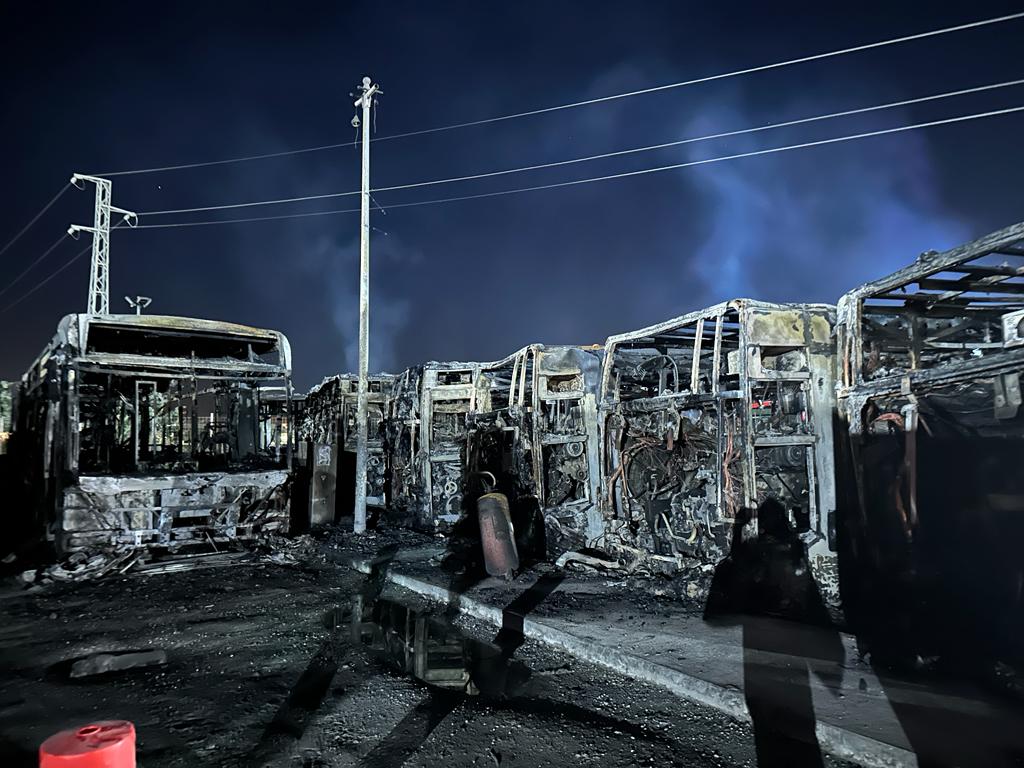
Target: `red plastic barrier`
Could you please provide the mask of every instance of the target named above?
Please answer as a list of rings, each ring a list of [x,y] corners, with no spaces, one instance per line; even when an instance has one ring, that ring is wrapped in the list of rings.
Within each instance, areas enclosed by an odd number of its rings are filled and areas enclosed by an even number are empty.
[[[134,724],[127,721],[101,721],[72,730],[62,731],[48,738],[39,748],[39,768],[136,768]]]

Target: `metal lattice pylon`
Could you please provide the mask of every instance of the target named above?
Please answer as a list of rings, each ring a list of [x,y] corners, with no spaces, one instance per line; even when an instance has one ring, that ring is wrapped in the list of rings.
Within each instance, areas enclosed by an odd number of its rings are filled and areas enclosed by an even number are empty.
[[[94,212],[94,223],[92,227],[72,225],[68,232],[73,235],[80,231],[87,231],[93,234],[87,312],[91,315],[106,315],[110,313],[109,290],[110,240],[110,217],[112,212],[123,214],[126,221],[137,218],[135,213],[111,205],[112,182],[107,179],[79,174],[74,174],[70,182],[76,186],[83,181],[92,182],[96,188]]]

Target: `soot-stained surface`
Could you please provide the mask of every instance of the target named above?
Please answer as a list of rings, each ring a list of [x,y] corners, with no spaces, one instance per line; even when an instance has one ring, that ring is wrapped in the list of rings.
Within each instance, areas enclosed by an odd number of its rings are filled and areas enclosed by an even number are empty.
[[[351,631],[355,599],[370,607],[382,593],[363,576],[316,559],[297,568],[253,564],[124,578],[79,585],[53,585],[35,592],[5,591],[0,599],[0,755],[4,766],[35,766],[37,745],[53,732],[99,719],[132,719],[139,732],[139,762],[147,768],[268,765],[299,766],[389,766],[686,765],[701,766],[755,765],[751,729],[709,709],[685,702],[656,687],[640,684],[521,639],[495,636],[494,628],[460,621],[458,630],[445,624],[445,612],[390,589],[383,596],[418,616],[432,614],[450,649],[461,632],[494,651],[499,663],[481,674],[479,695],[427,684],[374,652]],[[69,662],[98,652],[164,649],[168,663],[71,681],[67,676]],[[513,669],[496,685],[487,685],[494,668]]]

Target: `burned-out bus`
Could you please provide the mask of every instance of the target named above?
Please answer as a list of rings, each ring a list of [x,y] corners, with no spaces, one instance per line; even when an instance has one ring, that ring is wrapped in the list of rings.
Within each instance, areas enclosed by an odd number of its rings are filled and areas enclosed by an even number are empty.
[[[26,498],[36,530],[44,531],[60,553],[103,547],[142,546],[174,550],[186,545],[249,539],[263,532],[287,529],[289,518],[289,466],[295,437],[291,425],[291,364],[289,343],[282,333],[237,324],[183,317],[73,314],[61,319],[55,336],[21,379],[17,398],[15,438]]]
[[[469,420],[468,463],[474,473],[488,472],[497,489],[510,498],[520,524],[532,524],[528,509],[543,517],[548,555],[585,547],[603,532],[599,501],[599,445],[597,425],[597,399],[602,351],[600,347],[554,346],[535,344],[522,349],[502,362],[479,369],[477,390],[488,394],[477,398],[477,408]]]
[[[842,510],[844,570],[844,600],[850,614],[864,622],[881,618],[885,634],[902,635],[920,649],[936,638],[958,636],[956,626],[980,628],[969,644],[977,650],[1001,653],[1024,631],[1024,559],[1020,545],[1024,535],[1024,413],[1020,383],[1024,369],[1024,224],[1017,224],[946,252],[926,252],[904,268],[843,295],[838,305],[839,381],[837,406],[848,438],[842,442],[843,498],[849,500]]]
[[[445,529],[458,522],[486,489],[501,491],[514,501],[528,499],[556,528],[582,541],[588,531],[597,536],[597,467],[596,395],[600,369],[600,348],[530,345],[499,361],[485,363],[435,362],[403,372],[395,380],[387,429],[392,490],[396,515],[426,530]]]
[[[836,506],[833,461],[834,358],[834,307],[820,304],[774,304],[740,298],[606,340],[599,410],[604,533],[596,544],[602,549],[665,572],[689,571],[694,577],[688,589],[694,596],[706,589],[710,568],[729,552],[732,527],[742,509],[753,509],[770,496],[782,503],[807,546],[812,569],[829,605],[836,606],[837,583],[833,515]]]
[[[406,371],[396,379],[387,427],[391,480],[398,517],[430,530],[447,528],[473,510],[477,498],[492,488],[508,496],[513,510],[529,500],[544,520],[548,555],[589,548],[604,551],[628,564],[671,573],[691,571],[697,592],[707,588],[712,567],[727,554],[740,509],[753,509],[770,496],[782,503],[807,547],[812,570],[831,608],[839,604],[834,531],[835,500],[833,434],[835,386],[834,306],[815,304],[776,304],[740,299],[608,339],[605,348],[531,345],[494,363],[433,363]]]
[[[393,501],[392,517],[422,530],[447,530],[463,516],[467,460],[466,445],[469,414],[481,408],[489,411],[491,392],[487,389],[479,390],[481,368],[502,368],[502,363],[431,362],[409,369],[396,377],[390,402],[387,432],[390,483]]]
[[[355,458],[358,428],[357,423],[358,378],[350,373],[327,378],[305,396],[301,433],[309,448],[308,461],[311,469],[309,504],[309,523],[314,524],[329,524],[340,516],[350,514],[354,504],[355,486]],[[366,499],[368,506],[383,509],[387,504],[387,463],[384,448],[384,420],[387,412],[393,377],[388,374],[376,374],[367,379],[367,418],[368,450]]]

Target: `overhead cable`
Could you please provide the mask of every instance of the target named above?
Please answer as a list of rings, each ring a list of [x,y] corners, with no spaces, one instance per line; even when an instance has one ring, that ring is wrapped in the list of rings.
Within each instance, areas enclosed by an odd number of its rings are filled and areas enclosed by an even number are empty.
[[[54,197],[39,210],[25,226],[5,245],[0,250],[0,255],[7,251],[20,237],[48,211],[67,190],[70,184],[64,184]]]
[[[448,131],[516,119],[585,106],[761,72],[855,53],[982,27],[1024,18],[1024,12],[1006,15],[855,46],[747,68],[595,98],[493,117],[418,130],[375,137],[370,141],[384,141]],[[103,172],[94,175],[107,177],[142,174],[205,167],[329,150],[351,146],[352,142],[339,142],[317,146],[267,153],[213,160],[155,167]]]
[[[90,243],[61,266],[54,270],[17,299],[0,310],[0,314],[3,314],[21,303],[39,290],[81,258],[92,250],[92,244]],[[124,220],[118,222],[110,227],[110,232],[117,230],[124,222]],[[51,248],[56,247],[57,242]]]
[[[2,289],[0,289],[1,296],[17,283],[30,271],[54,251],[69,235],[65,232],[48,248],[16,277]]]
[[[46,277],[24,294],[1,310],[0,314],[5,313],[19,304],[39,290],[65,270],[80,259],[84,255],[90,252],[91,245],[86,247],[62,265],[53,271]]]
[[[933,127],[1005,115],[1024,111],[1024,106],[1014,107],[859,133],[855,134],[721,156],[632,171],[555,183],[461,196],[401,203],[388,203],[388,210],[425,205],[464,201],[558,188],[631,177],[733,160],[839,143]],[[256,222],[358,212],[360,208],[342,209],[239,219],[226,219],[158,224],[139,224],[135,229],[173,228]]]
[[[378,193],[475,180],[532,171],[669,148],[693,143],[754,133],[878,111],[1014,86],[1024,85],[1024,79],[1009,81],[866,107],[846,110],[747,128],[682,139],[668,142],[564,160],[481,173],[405,184],[372,188],[372,192]],[[159,216],[295,203],[358,195],[360,190],[339,192],[208,206],[140,212],[141,216]]]

